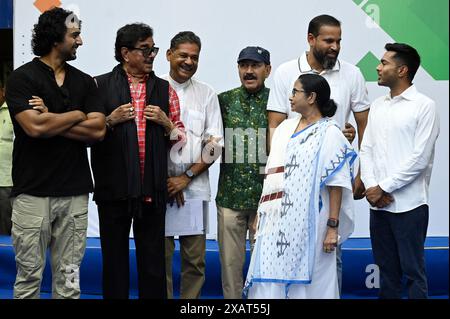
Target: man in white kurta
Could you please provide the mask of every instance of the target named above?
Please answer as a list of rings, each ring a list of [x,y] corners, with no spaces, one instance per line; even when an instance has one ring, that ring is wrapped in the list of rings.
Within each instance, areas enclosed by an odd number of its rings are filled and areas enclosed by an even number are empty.
[[[192,77],[197,69],[201,45],[200,39],[194,33],[187,31],[178,33],[171,41],[171,47],[167,52],[167,58],[170,63],[170,73],[163,76],[176,91],[180,101],[181,118],[186,127],[187,143],[182,148],[175,145],[170,152],[168,166],[169,172],[168,189],[173,202],[167,206],[166,221],[166,262],[168,289],[168,297],[173,299],[172,268],[172,261],[174,249],[174,236],[179,236],[181,259],[181,278],[180,297],[184,299],[199,298],[205,278],[205,252],[208,209],[211,193],[209,181],[208,169],[219,155],[222,147],[223,127],[218,98],[214,90],[208,85]]]

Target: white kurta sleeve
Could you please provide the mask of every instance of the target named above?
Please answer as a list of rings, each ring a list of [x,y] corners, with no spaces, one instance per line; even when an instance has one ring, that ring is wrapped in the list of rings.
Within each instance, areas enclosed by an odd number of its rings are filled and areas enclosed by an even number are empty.
[[[325,153],[327,159],[331,157],[333,164],[328,164],[328,161],[325,161],[325,167],[329,173],[328,177],[324,180],[321,189],[322,198],[324,199],[323,205],[325,210],[329,211],[329,195],[327,186],[336,186],[342,188],[342,192],[341,207],[339,215],[340,224],[339,228],[340,244],[350,236],[354,229],[354,208],[351,178],[351,166],[356,156],[355,152],[349,148],[345,154],[341,154],[344,146],[351,147],[340,130],[336,127],[330,127],[327,131],[325,140],[321,152]]]
[[[206,107],[206,113],[205,136],[206,138],[213,137],[218,137],[222,138],[218,143],[223,147],[224,143],[223,139],[224,133],[223,128],[223,124],[219,102],[217,94],[211,91],[209,95],[208,100]]]

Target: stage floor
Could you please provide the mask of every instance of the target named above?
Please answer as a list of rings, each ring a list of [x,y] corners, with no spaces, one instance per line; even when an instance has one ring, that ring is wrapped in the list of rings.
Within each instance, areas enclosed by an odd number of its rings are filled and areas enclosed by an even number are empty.
[[[372,271],[370,266],[373,262],[370,240],[366,238],[351,238],[344,243],[343,248],[343,299],[371,299],[377,297],[377,287],[367,288],[366,281]],[[449,298],[449,293],[449,241],[448,237],[429,237],[426,241],[426,258],[430,298]],[[86,251],[81,268],[81,287],[83,299],[101,299],[101,253],[100,242],[98,238],[88,238]],[[217,242],[213,240],[207,240],[206,265],[206,278],[202,293],[202,299],[223,299],[221,288],[220,275],[220,262]],[[10,237],[0,236],[0,299],[11,299],[13,295],[12,289],[16,273],[13,248]],[[136,267],[134,240],[130,240],[130,298],[136,298],[137,294]],[[180,259],[178,240],[176,241],[176,250],[174,256],[174,292],[176,298],[179,293]],[[50,266],[47,264],[42,285],[42,298],[50,298],[51,284]],[[248,257],[245,267],[245,272],[249,262]],[[251,254],[248,248],[247,257]]]

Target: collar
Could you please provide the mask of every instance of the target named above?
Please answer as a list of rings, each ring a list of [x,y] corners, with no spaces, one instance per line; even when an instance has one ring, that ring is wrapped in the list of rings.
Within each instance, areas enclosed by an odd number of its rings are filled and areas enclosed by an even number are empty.
[[[167,73],[167,78],[170,84],[176,91],[182,89],[184,89],[189,86],[192,82],[192,78],[191,78],[183,83],[179,83],[172,78],[169,73],[168,75]]]
[[[333,71],[339,71],[340,69],[340,61],[338,58],[335,65],[332,70],[325,70],[319,73],[318,71],[312,69],[312,68],[309,64],[307,58],[308,51],[306,51],[299,57],[298,61],[299,69],[301,73],[311,73],[322,74]]]
[[[143,79],[138,82],[140,83],[145,83],[149,78],[149,74],[147,74],[142,78]],[[127,79],[128,77],[128,82],[131,83],[132,83],[132,80],[133,76],[125,71],[126,73]]]
[[[54,70],[49,66],[43,62],[41,61],[39,57],[35,57],[32,61],[34,63],[40,68],[47,71],[52,74],[54,74]],[[65,61],[64,64],[64,68],[66,73],[69,72],[69,63],[68,65]]]
[[[411,85],[410,87],[403,92],[400,96],[405,99],[407,100],[411,100],[411,101],[415,99],[417,95],[418,92],[416,87],[414,86],[416,85]]]
[[[6,100],[0,107],[0,109],[2,109],[7,108]]]
[[[400,95],[393,98],[392,98],[390,93],[386,96],[385,100],[387,100],[400,99],[400,98],[411,101],[415,100],[416,97],[418,93],[417,88],[414,86],[416,85],[411,85],[411,86],[400,94]]]
[[[241,94],[245,99],[249,99],[253,98],[257,99],[261,99],[263,94],[265,90],[265,85],[262,86],[260,90],[254,93],[251,93],[247,91],[243,85],[240,88]]]

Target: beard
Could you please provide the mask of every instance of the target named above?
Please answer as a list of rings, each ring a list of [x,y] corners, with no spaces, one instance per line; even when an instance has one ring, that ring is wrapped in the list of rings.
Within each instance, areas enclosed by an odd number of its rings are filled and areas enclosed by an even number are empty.
[[[76,57],[76,53],[72,54],[67,55],[67,56],[65,60],[66,61],[71,61],[76,60],[77,56]]]
[[[321,64],[324,69],[333,69],[337,61],[337,60],[339,53],[340,52],[336,52],[336,56],[335,57],[331,57],[329,56],[325,53],[318,50],[314,48],[312,51],[313,54],[316,60]]]
[[[61,54],[63,61],[72,61],[76,59],[77,58],[76,54],[77,54],[76,48],[72,48],[71,50],[66,50],[62,52],[61,53]]]

